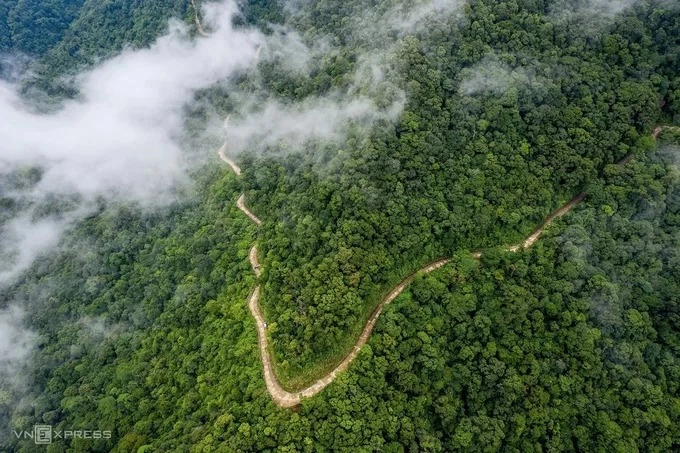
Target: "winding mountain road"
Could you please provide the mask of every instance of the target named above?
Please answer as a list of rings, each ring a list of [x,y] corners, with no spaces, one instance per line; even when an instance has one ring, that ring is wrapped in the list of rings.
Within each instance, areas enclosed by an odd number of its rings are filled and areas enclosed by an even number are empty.
[[[277,405],[284,408],[298,406],[303,398],[316,395],[336,379],[338,374],[346,370],[368,340],[377,320],[385,306],[397,298],[413,280],[417,273],[428,273],[445,265],[451,260],[447,258],[429,263],[418,271],[403,279],[375,308],[352,349],[332,371],[306,388],[298,392],[287,392],[281,385],[275,375],[271,356],[269,350],[266,322],[259,303],[260,293],[260,285],[255,287],[249,298],[248,307],[256,322],[258,338],[258,344],[263,365],[263,372],[267,389]],[[257,246],[255,245],[249,250],[249,260],[256,277],[262,275],[257,253]],[[262,222],[245,206],[245,194],[241,194],[237,201],[238,208],[242,211],[255,223],[259,226]],[[226,148],[226,143],[220,149],[218,153],[221,159],[231,167],[237,175],[240,175],[240,168],[223,152]]]
[[[378,304],[367,321],[360,335],[352,349],[330,373],[299,392],[287,392],[281,385],[275,375],[268,343],[267,326],[259,303],[260,293],[259,284],[254,288],[249,298],[248,307],[256,322],[258,342],[266,387],[275,403],[282,408],[297,407],[303,398],[313,397],[334,381],[338,374],[346,370],[368,340],[377,321],[385,306],[398,297],[413,280],[417,274],[427,274],[447,264],[451,258],[443,258],[427,264],[405,278],[390,291]],[[544,231],[552,222],[568,213],[586,198],[587,193],[582,192],[551,213],[537,229],[520,243],[507,246],[504,250],[514,252],[531,247],[536,243]],[[228,144],[226,139],[218,151],[219,158],[228,164],[237,176],[241,176],[241,169],[227,154]],[[247,215],[259,227],[263,222],[251,212],[245,203],[245,192],[237,199],[237,207]],[[254,274],[259,278],[261,274],[261,268],[258,258],[256,244],[249,250],[249,258]],[[210,36],[202,27],[195,1],[190,0],[195,14],[195,23],[198,34],[205,37]],[[652,132],[653,139],[658,139],[659,134],[666,129],[680,130],[678,126],[658,125]],[[617,165],[625,165],[633,158],[633,154],[627,154]],[[475,251],[470,254],[474,259],[481,259],[482,251]],[[261,47],[257,47],[255,59],[259,59]],[[225,119],[224,125],[227,130],[230,116]]]
[[[351,351],[343,358],[333,370],[323,377],[301,391],[291,392],[285,390],[276,377],[269,348],[267,332],[267,325],[259,303],[260,293],[260,285],[255,287],[249,299],[248,306],[250,311],[256,322],[258,341],[263,368],[264,377],[267,389],[275,403],[282,408],[287,408],[299,405],[303,398],[313,397],[334,381],[338,374],[346,370],[359,353],[368,340],[377,321],[385,306],[398,297],[413,280],[417,274],[427,274],[443,266],[449,262],[450,258],[443,258],[427,264],[405,278],[390,291],[378,304],[367,321],[361,333]],[[582,192],[551,213],[541,225],[530,235],[521,242],[506,247],[505,251],[514,252],[533,246],[547,227],[557,219],[565,215],[586,198],[587,193]],[[240,175],[241,169],[226,153],[228,145],[226,140],[218,152],[220,158],[231,167],[235,174]],[[237,201],[237,205],[256,225],[260,226],[263,222],[249,210],[245,203],[245,194],[241,194]],[[249,251],[249,259],[255,275],[259,278],[261,274],[261,269],[255,244]],[[652,136],[657,139],[662,130],[670,128],[680,130],[680,128],[672,126],[659,126],[654,129]],[[619,161],[618,165],[626,165],[634,156],[630,154]],[[478,259],[482,257],[482,251],[472,252],[472,257]],[[226,119],[225,126],[229,123]]]
[[[303,390],[296,392],[288,392],[282,387],[275,374],[268,342],[267,325],[259,303],[260,293],[259,284],[254,288],[249,298],[248,307],[256,323],[260,355],[263,366],[263,373],[267,389],[273,400],[279,407],[286,408],[298,406],[304,398],[308,398],[317,394],[334,381],[337,375],[345,371],[358,355],[360,350],[367,342],[377,321],[385,306],[398,297],[413,280],[417,274],[427,274],[447,264],[451,258],[443,258],[427,264],[405,278],[390,291],[378,304],[367,321],[360,335],[352,349],[338,364],[332,371]],[[551,223],[569,212],[586,198],[587,194],[582,192],[551,213],[537,229],[520,243],[505,247],[505,251],[514,252],[533,246],[545,230]],[[237,176],[241,176],[241,168],[227,155],[228,143],[226,139],[218,151],[219,158],[228,164]],[[237,207],[249,217],[259,227],[263,222],[245,205],[245,192],[237,199]],[[261,268],[258,258],[256,244],[249,250],[249,258],[254,274],[259,278],[261,274]],[[194,0],[191,1],[195,14],[195,21],[198,33],[202,36],[209,36],[202,27]],[[656,139],[663,130],[669,128],[680,130],[678,126],[657,126],[651,135]],[[619,161],[618,165],[626,165],[634,156],[630,154]],[[471,252],[473,258],[480,259],[482,255],[481,251]],[[261,47],[257,47],[255,59],[259,59]],[[225,130],[228,129],[229,115],[224,122]]]

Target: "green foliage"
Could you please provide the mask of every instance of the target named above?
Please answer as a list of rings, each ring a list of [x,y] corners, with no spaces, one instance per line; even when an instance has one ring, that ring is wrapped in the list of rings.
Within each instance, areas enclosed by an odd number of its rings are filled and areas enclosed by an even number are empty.
[[[654,143],[648,136],[661,113],[659,99],[673,99],[666,89],[672,79],[665,74],[678,63],[660,57],[661,52],[677,52],[677,13],[652,5],[603,27],[589,40],[569,32],[569,24],[544,14],[544,3],[474,1],[459,27],[435,23],[399,40],[391,60],[408,101],[398,125],[381,124],[366,138],[358,131],[338,150],[317,149],[281,160],[247,161],[245,178],[253,208],[266,219],[262,245],[265,280],[263,303],[266,317],[277,324],[272,334],[279,375],[291,388],[301,387],[336,363],[352,347],[351,337],[360,329],[386,288],[425,262],[463,250],[471,250],[517,242],[533,230],[548,213],[597,180],[606,168],[629,153],[643,155]],[[265,84],[276,88],[280,95],[294,100],[322,89],[324,77],[341,87],[348,83],[369,43],[357,43],[351,18],[361,15],[364,5],[333,1],[310,2],[293,20],[311,28],[310,37],[329,34],[343,37],[343,55],[322,62],[309,79],[282,82],[275,67],[264,68]],[[502,88],[470,86],[489,68],[505,78]],[[653,39],[659,23],[665,24],[665,40]]]
[[[125,236],[106,247],[117,250],[129,243],[140,244],[121,256],[130,264],[104,268],[90,263],[100,276],[121,275],[84,296],[75,288],[92,287],[94,277],[80,267],[63,268],[59,282],[69,282],[45,308],[44,332],[55,332],[37,358],[37,369],[49,369],[30,413],[23,414],[25,424],[50,420],[61,426],[88,425],[95,419],[97,428],[114,430],[114,440],[84,447],[91,451],[168,451],[239,450],[324,451],[348,449],[358,451],[498,451],[572,451],[669,451],[680,439],[680,363],[674,352],[680,345],[678,332],[680,281],[678,229],[680,214],[680,175],[667,157],[636,161],[624,169],[612,166],[589,200],[530,251],[516,254],[497,252],[477,263],[461,252],[441,271],[417,278],[409,290],[384,311],[369,342],[350,369],[319,395],[303,403],[299,411],[277,410],[267,393],[262,378],[254,325],[244,302],[253,283],[246,256],[253,228],[233,206],[219,201],[237,196],[233,175],[207,188],[207,193],[220,193],[177,215],[178,223],[150,225],[134,242]],[[94,250],[110,241],[108,234],[138,229],[141,225],[121,214],[99,216],[88,221],[87,238],[98,238]],[[114,327],[122,321],[133,320],[156,298],[136,293],[168,287],[172,294],[145,327]],[[97,337],[81,323],[66,322],[97,309],[106,320],[107,335]],[[207,252],[216,259],[213,274],[203,279],[200,263],[190,257]],[[117,314],[106,312],[115,303],[97,304],[98,293],[119,301],[136,301]],[[129,287],[137,282],[147,282],[147,289]],[[600,208],[606,204],[615,210],[610,216]],[[73,343],[84,348],[74,354]],[[150,281],[148,271],[159,275]]]
[[[0,3],[0,52],[4,52],[12,47],[12,42],[11,31],[7,22],[7,19],[13,2],[9,0],[2,0]]]
[[[3,1],[0,7],[7,14],[0,17],[6,17],[6,29],[0,25],[0,35],[5,37],[0,39],[0,43],[6,44],[2,48],[9,48],[11,42],[12,49],[34,56],[43,55],[60,41],[71,23],[77,16],[85,0],[20,0],[16,2]]]
[[[678,172],[677,131],[662,131],[658,151],[649,135],[655,123],[678,121],[680,100],[678,12],[647,1],[586,37],[546,12],[569,2],[471,0],[460,23],[434,24],[397,39],[388,59],[395,82],[409,99],[397,125],[382,123],[369,132],[353,129],[341,147],[317,143],[285,158],[244,156],[242,181],[213,166],[198,184],[196,199],[150,215],[128,206],[108,207],[74,228],[62,250],[38,262],[17,285],[0,293],[0,303],[25,300],[41,343],[29,367],[28,397],[19,405],[8,392],[0,392],[0,417],[19,430],[39,423],[113,430],[111,441],[61,443],[52,448],[97,451],[671,451],[680,444],[680,235],[680,176]],[[257,239],[263,264],[263,307],[268,320],[280,379],[296,388],[326,372],[349,348],[371,311],[390,286],[434,257],[453,256],[453,262],[434,274],[417,277],[410,289],[385,310],[357,361],[330,386],[293,412],[275,407],[264,385],[255,329],[245,303],[255,281],[246,258],[257,231],[233,204],[244,187],[254,211],[265,220]],[[188,2],[87,1],[60,40],[41,61],[44,82],[128,44],[146,46],[172,14],[192,21]],[[281,98],[295,101],[350,85],[364,51],[381,47],[354,33],[349,18],[361,16],[365,3],[324,0],[306,3],[288,19],[300,27],[309,42],[326,36],[339,46],[338,54],[313,62],[310,76],[292,76],[264,63],[257,82]],[[590,194],[584,205],[551,228],[532,250],[513,254],[492,248],[477,262],[468,251],[517,242],[556,207],[584,189]],[[269,2],[252,2],[246,21],[284,21],[283,10]],[[6,177],[8,187],[31,186],[40,175],[30,170]],[[488,71],[505,81],[500,87],[469,84]],[[2,200],[0,222],[21,209]],[[14,441],[7,449],[31,451],[32,445]],[[636,156],[626,167],[613,164],[630,152]],[[0,43],[14,46],[0,22]],[[216,104],[225,110],[233,101],[220,99]],[[218,90],[203,95],[211,101],[220,95]]]

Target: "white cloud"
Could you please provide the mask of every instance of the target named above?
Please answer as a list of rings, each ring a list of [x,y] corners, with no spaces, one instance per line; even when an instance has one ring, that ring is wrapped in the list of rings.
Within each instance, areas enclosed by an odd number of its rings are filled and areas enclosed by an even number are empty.
[[[388,23],[393,30],[397,30],[403,33],[412,33],[421,28],[426,21],[433,20],[446,20],[456,13],[460,12],[467,1],[465,0],[428,0],[414,7],[410,5],[406,6],[402,9],[395,8],[390,16]]]
[[[591,0],[583,2],[582,10],[590,14],[615,15],[629,8],[640,0]]]
[[[189,41],[186,28],[178,23],[171,24],[170,32],[155,43],[151,48],[124,52],[78,77],[80,90],[80,99],[67,101],[61,110],[45,115],[30,111],[17,96],[15,88],[0,81],[0,117],[4,118],[0,136],[2,150],[0,157],[0,174],[9,173],[19,166],[38,165],[44,169],[44,176],[34,191],[38,193],[76,193],[87,198],[100,196],[153,203],[156,198],[182,181],[186,167],[177,138],[182,126],[184,106],[191,100],[194,93],[254,64],[256,49],[263,39],[256,31],[233,30],[231,23],[234,5],[230,1],[221,9],[210,8],[214,35]]]
[[[373,101],[365,97],[343,100],[340,96],[325,98],[311,98],[301,103],[288,105],[275,101],[268,102],[263,108],[247,114],[240,119],[232,119],[226,129],[229,153],[238,153],[250,148],[256,150],[264,146],[275,145],[283,141],[289,146],[302,146],[307,140],[314,139],[334,140],[342,138],[349,122],[362,126],[366,126],[380,119],[395,120],[402,109],[404,100],[398,94],[388,105],[381,108]]]
[[[181,139],[185,110],[197,92],[255,66],[257,48],[263,44],[265,37],[257,30],[232,27],[232,18],[238,11],[232,0],[219,4],[206,5],[204,9],[205,21],[213,32],[209,37],[191,38],[187,26],[171,20],[168,32],[148,48],[125,51],[76,77],[79,94],[78,99],[68,100],[56,111],[48,113],[37,112],[20,98],[17,86],[0,79],[0,179],[30,167],[42,168],[42,177],[35,185],[18,193],[4,193],[3,196],[27,203],[28,211],[0,228],[4,255],[14,258],[0,267],[0,287],[27,267],[38,254],[56,244],[63,229],[83,217],[96,199],[141,203],[148,206],[162,205],[173,199],[174,190],[186,182],[191,156],[182,150]],[[52,199],[78,199],[78,206],[55,217],[38,214],[36,207],[50,205]]]
[[[17,305],[13,305],[8,308],[0,311],[0,377],[8,377],[13,378],[18,369],[25,361],[32,351],[36,337],[34,333],[28,330],[23,327],[23,312]]]
[[[550,12],[550,16],[557,21],[572,20],[578,21],[581,25],[581,29],[575,29],[574,32],[589,34],[596,32],[601,28],[608,25],[619,16],[625,13],[635,5],[642,2],[642,0],[569,0],[557,4],[553,6]],[[673,8],[679,6],[675,0],[657,0],[656,4],[660,6]]]
[[[62,219],[53,219],[49,218],[33,221],[26,216],[21,216],[11,220],[3,229],[3,233],[0,237],[0,246],[3,252],[0,252],[0,287],[9,282],[30,266],[36,257],[56,246],[67,223]]]
[[[395,43],[396,39],[428,29],[435,23],[446,23],[456,18],[466,4],[468,0],[425,0],[414,2],[402,2],[395,5],[387,2],[368,8],[361,6],[362,11],[355,11],[349,22],[350,35],[345,38],[351,41],[360,41],[365,48],[381,49],[385,50]]]
[[[480,93],[488,93],[498,95],[505,93],[509,88],[530,85],[535,85],[539,84],[534,69],[524,67],[512,68],[503,62],[495,55],[489,55],[471,67],[461,71],[462,80],[459,86],[459,94],[466,96],[471,96]]]

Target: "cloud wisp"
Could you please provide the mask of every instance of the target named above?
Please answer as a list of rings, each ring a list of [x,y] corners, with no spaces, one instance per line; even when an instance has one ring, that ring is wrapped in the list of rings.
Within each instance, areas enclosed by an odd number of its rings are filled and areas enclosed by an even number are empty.
[[[270,101],[261,109],[245,114],[241,119],[233,119],[224,125],[229,153],[239,153],[249,149],[257,151],[284,142],[287,147],[299,147],[309,140],[319,139],[330,140],[340,139],[344,136],[345,124],[350,123],[365,127],[381,119],[395,121],[403,107],[404,99],[398,95],[389,105],[383,108],[367,97],[358,97],[344,101],[339,95],[335,98],[312,98],[298,104],[286,104],[276,101]]]
[[[358,43],[366,49],[385,49],[396,42],[400,38],[430,29],[435,24],[447,23],[460,16],[468,0],[425,0],[414,2],[404,2],[396,4],[385,2],[373,7],[360,6],[361,12],[356,10],[348,24],[347,35],[345,39]]]
[[[29,110],[20,100],[13,87],[0,83],[0,113],[4,125],[0,131],[2,150],[0,157],[0,174],[5,174],[21,166],[40,166],[45,174],[34,190],[36,194],[47,192],[76,193],[85,196],[117,196],[136,201],[153,202],[159,194],[182,179],[183,161],[177,136],[182,126],[183,108],[191,100],[194,93],[255,64],[255,51],[263,39],[256,31],[234,30],[230,23],[235,10],[231,3],[225,3],[223,9],[214,9],[215,33],[209,37],[189,41],[187,27],[175,22],[171,24],[169,33],[147,49],[124,52],[79,76],[80,98],[66,102],[62,109],[52,114],[43,115]]]
[[[516,87],[530,86],[535,87],[540,85],[540,79],[533,68],[521,66],[514,68],[505,63],[495,54],[490,54],[471,67],[461,71],[461,81],[459,87],[459,94],[463,96],[472,96],[478,94],[486,94],[501,95],[511,88]]]
[[[571,21],[579,22],[580,28],[572,28],[573,31],[581,34],[590,35],[599,31],[612,23],[619,17],[630,11],[637,4],[643,3],[643,0],[569,0],[571,1],[561,3],[551,8],[549,15],[551,19],[558,22]],[[655,4],[663,8],[678,8],[678,3],[674,0],[655,0]]]
[[[0,311],[0,371],[6,372],[11,370],[12,366],[9,366],[12,362],[24,360],[31,350],[31,345],[35,339],[35,335],[21,327],[23,315],[22,309],[14,304],[6,309]]]
[[[389,8],[387,17],[372,11],[350,26],[366,33],[355,38],[373,42],[358,53],[349,88],[295,102],[277,100],[259,87],[251,94],[238,93],[227,81],[256,69],[258,61],[274,62],[280,71],[303,74],[325,57],[338,51],[325,38],[310,48],[298,34],[286,27],[273,28],[270,36],[250,27],[235,27],[233,18],[240,13],[234,0],[202,5],[200,16],[205,33],[193,37],[189,26],[171,20],[167,33],[149,47],[135,50],[129,49],[74,77],[78,96],[47,112],[37,111],[32,101],[22,98],[18,84],[0,79],[0,206],[10,205],[15,207],[0,214],[0,291],[13,283],[36,259],[59,245],[64,231],[95,211],[100,201],[131,203],[152,209],[175,201],[177,190],[189,184],[189,170],[196,167],[196,153],[184,149],[187,112],[195,103],[198,93],[218,85],[228,86],[234,99],[245,96],[233,113],[227,133],[230,154],[285,144],[290,150],[310,140],[342,140],[349,128],[366,128],[378,121],[395,121],[404,109],[405,95],[392,80],[389,60],[401,38],[428,28],[428,24],[447,20],[459,11],[465,0],[435,0]],[[9,370],[28,356],[33,335],[21,327],[22,310],[10,307],[0,313],[0,342],[22,345],[17,350],[0,345],[0,362]],[[29,173],[30,183],[17,185],[10,181],[22,180]],[[93,333],[102,329],[95,323]]]
[[[392,122],[397,121],[406,103],[406,94],[392,76],[396,62],[392,61],[402,38],[430,28],[434,22],[441,23],[451,21],[461,11],[467,0],[429,0],[413,3],[403,3],[396,5],[381,4],[372,9],[364,6],[349,7],[344,38],[357,44],[356,60],[352,64],[353,80],[343,92],[336,90],[321,97],[312,96],[296,103],[285,103],[275,99],[261,98],[256,103],[244,102],[240,112],[233,116],[226,129],[228,153],[233,155],[248,150],[260,153],[265,149],[283,143],[287,153],[300,148],[304,142],[315,139],[340,140],[344,137],[350,124],[363,130],[380,120]],[[303,73],[310,69],[310,61],[318,62],[332,55],[341,55],[339,49],[331,44],[337,40],[330,36],[314,37],[312,48],[303,43],[303,37],[274,26],[274,32],[262,51],[263,59],[276,60],[282,70],[294,73]],[[293,22],[314,14],[309,8],[314,9],[317,5],[305,1],[285,3],[294,15]]]
[[[0,79],[0,206],[11,206],[0,214],[0,291],[12,284],[42,255],[59,246],[64,232],[95,211],[100,202],[129,203],[152,209],[174,202],[178,190],[190,182],[189,173],[201,156],[184,148],[187,113],[196,101],[198,93],[218,85],[226,86],[236,98],[242,95],[228,81],[255,70],[259,61],[282,62],[280,71],[305,73],[312,59],[337,50],[326,44],[310,49],[295,32],[283,27],[266,36],[254,28],[234,26],[234,17],[240,13],[234,0],[225,1],[202,5],[200,16],[206,35],[192,36],[190,27],[177,21],[170,21],[167,33],[146,49],[126,50],[73,77],[79,95],[46,112],[36,110],[33,100],[21,98],[19,83]],[[289,149],[314,139],[341,140],[348,125],[366,127],[379,120],[396,120],[405,103],[403,93],[386,82],[382,71],[371,58],[362,68],[370,69],[365,75],[358,69],[355,81],[347,90],[288,103],[275,99],[261,89],[246,96],[234,113],[228,133],[231,153],[274,146],[284,142]],[[0,326],[7,335],[1,339],[32,338],[30,332],[17,326],[15,331],[4,325],[20,326],[22,312],[16,308],[0,313]],[[9,369],[27,356],[0,346],[0,362]],[[30,350],[29,340],[21,342],[23,350]]]
[[[35,345],[37,338],[36,333],[24,327],[24,311],[19,305],[13,304],[0,311],[0,406],[9,402],[4,400],[10,397],[8,392],[4,396],[2,391],[15,391],[20,390],[25,381],[22,377],[22,370]]]

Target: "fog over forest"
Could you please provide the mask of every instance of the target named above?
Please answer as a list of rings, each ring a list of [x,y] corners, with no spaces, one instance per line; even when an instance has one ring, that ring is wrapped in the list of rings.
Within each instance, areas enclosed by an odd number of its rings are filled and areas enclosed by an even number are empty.
[[[680,445],[680,221],[680,4],[672,0],[300,0],[196,1],[0,0],[0,451],[33,451],[34,442],[11,434],[37,426],[106,430],[111,438],[63,440],[49,448],[85,451],[671,451]],[[277,391],[298,399],[285,405]]]

